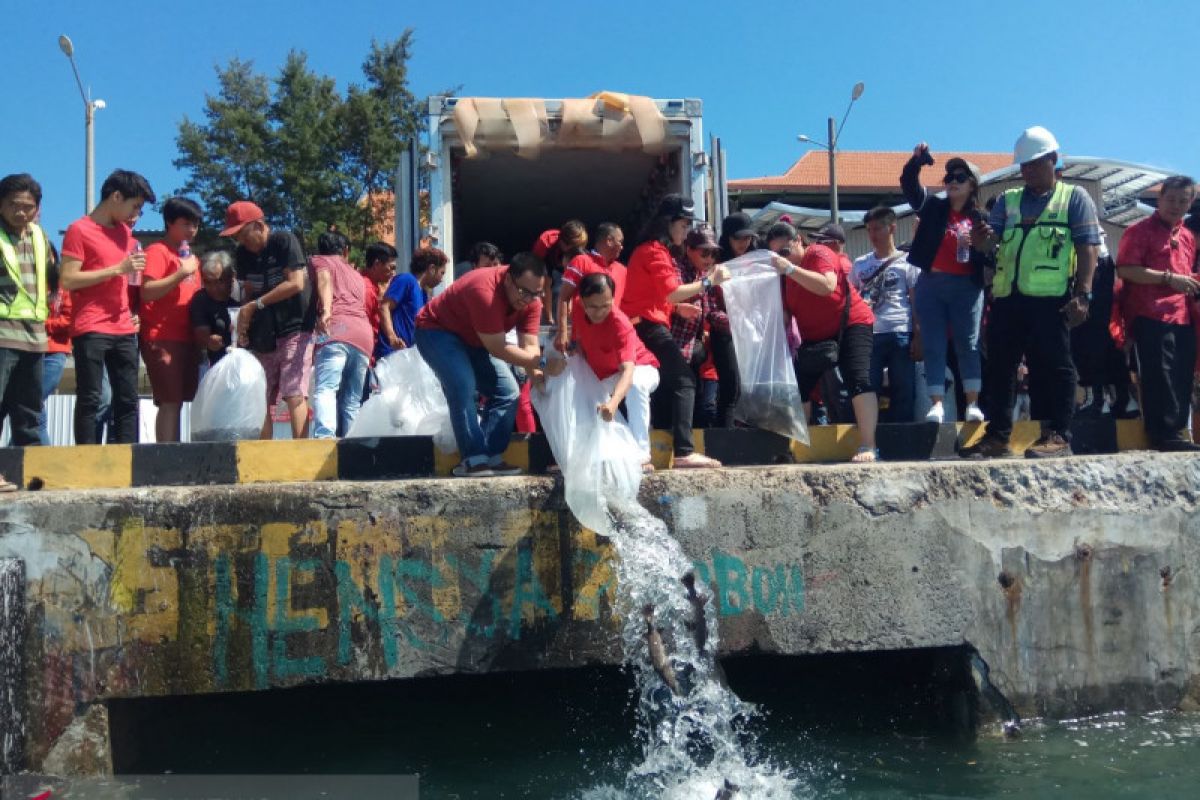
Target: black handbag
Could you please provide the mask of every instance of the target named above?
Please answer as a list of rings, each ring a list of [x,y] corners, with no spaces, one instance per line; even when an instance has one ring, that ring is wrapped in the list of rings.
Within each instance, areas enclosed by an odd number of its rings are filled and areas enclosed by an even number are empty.
[[[251,319],[248,332],[249,348],[253,352],[263,354],[274,352],[277,345],[277,341],[274,313],[269,305],[262,309],[256,310]]]
[[[847,280],[845,288],[845,302],[837,336],[831,339],[810,343],[802,343],[795,356],[794,366],[798,375],[822,375],[837,365],[840,352],[840,341],[847,325],[851,303],[851,291]]]

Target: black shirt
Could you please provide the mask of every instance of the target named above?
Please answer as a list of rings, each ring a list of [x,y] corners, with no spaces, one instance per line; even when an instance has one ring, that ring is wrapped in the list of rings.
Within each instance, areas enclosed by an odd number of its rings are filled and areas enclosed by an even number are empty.
[[[307,270],[307,262],[300,243],[294,235],[285,231],[272,231],[263,250],[254,255],[239,245],[236,252],[236,276],[244,285],[244,301],[253,300],[285,282],[291,272],[301,269]],[[299,332],[312,332],[316,317],[316,304],[312,302],[314,294],[310,275],[303,291],[283,301],[271,304],[264,309],[271,311],[276,340]],[[254,316],[256,320],[264,312],[258,311]]]
[[[215,351],[206,349],[210,366],[216,364],[226,353],[232,342],[231,318],[228,310],[239,307],[239,304],[231,299],[223,302],[215,300],[204,291],[195,293],[189,304],[189,315],[192,328],[207,328],[211,334],[219,334],[224,342],[224,349]]]

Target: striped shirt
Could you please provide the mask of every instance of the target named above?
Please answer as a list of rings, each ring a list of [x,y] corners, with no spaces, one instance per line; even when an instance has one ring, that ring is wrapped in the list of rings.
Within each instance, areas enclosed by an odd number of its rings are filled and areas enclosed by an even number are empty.
[[[31,352],[47,352],[47,339],[45,323],[31,320],[0,319],[0,348]],[[16,253],[22,282],[25,290],[32,297],[36,299],[38,290],[35,256],[31,232],[28,228],[20,238],[8,232]],[[6,266],[0,269],[0,296],[9,302],[16,297],[18,291]],[[47,258],[49,259],[49,247],[47,247]]]

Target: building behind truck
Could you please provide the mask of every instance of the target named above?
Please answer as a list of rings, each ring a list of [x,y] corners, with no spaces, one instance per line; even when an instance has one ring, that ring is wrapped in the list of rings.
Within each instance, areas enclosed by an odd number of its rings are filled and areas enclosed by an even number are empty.
[[[621,224],[630,243],[664,194],[678,193],[694,200],[698,215],[708,220],[721,209],[720,178],[713,175],[703,141],[701,100],[694,99],[655,99],[606,92],[580,99],[429,97],[426,151],[421,159],[413,152],[401,167],[397,182],[397,248],[410,253],[420,237],[428,237],[456,263],[465,260],[473,242],[492,241],[507,255],[530,249],[539,234],[572,218],[582,220],[591,231],[602,221]],[[418,170],[426,171],[429,204],[428,223],[422,226],[417,216]]]

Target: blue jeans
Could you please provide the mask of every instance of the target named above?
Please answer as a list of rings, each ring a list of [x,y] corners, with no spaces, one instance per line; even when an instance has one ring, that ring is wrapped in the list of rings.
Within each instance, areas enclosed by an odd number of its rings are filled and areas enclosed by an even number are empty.
[[[440,381],[448,406],[452,425],[460,457],[468,467],[485,463],[498,464],[509,444],[514,427],[520,390],[509,366],[489,354],[485,348],[468,346],[460,337],[447,331],[418,328],[415,334],[415,343],[420,353]],[[488,398],[481,414],[477,413],[477,395]]]
[[[333,438],[337,435],[345,436],[358,413],[362,400],[362,386],[369,363],[368,356],[353,346],[340,342],[328,342],[318,349],[314,360],[315,376],[315,389],[313,397],[314,416],[312,438]]]
[[[874,391],[880,396],[883,392],[883,370],[888,369],[890,402],[888,409],[881,416],[881,422],[902,423],[912,422],[914,414],[915,365],[910,354],[911,336],[909,332],[874,333],[870,369],[870,380]]]
[[[39,418],[39,433],[41,444],[47,446],[51,444],[48,428],[48,414],[46,404],[48,399],[55,391],[59,384],[64,370],[67,357],[67,353],[49,353],[44,356],[42,371],[42,406]]]
[[[982,373],[979,339],[984,297],[983,290],[971,277],[926,270],[922,272],[915,290],[914,309],[920,324],[924,354],[925,370],[930,396],[944,396],[947,346],[947,331],[952,333],[964,390],[968,392],[980,392]]]

